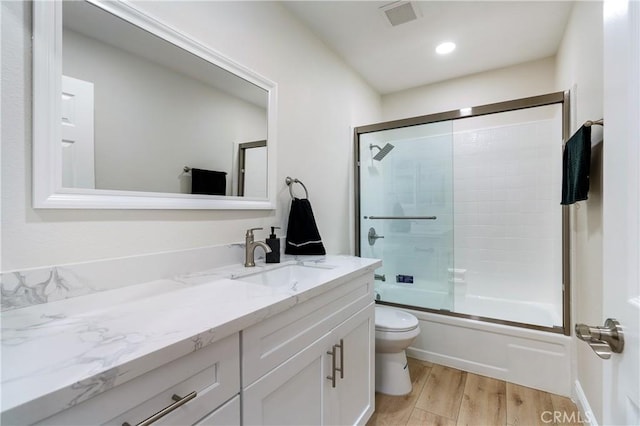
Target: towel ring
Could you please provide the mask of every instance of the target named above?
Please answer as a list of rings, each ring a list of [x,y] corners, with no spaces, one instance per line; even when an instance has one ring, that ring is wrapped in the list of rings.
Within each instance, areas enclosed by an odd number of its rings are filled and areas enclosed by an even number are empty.
[[[305,198],[309,199],[308,195],[308,191],[306,187],[300,180],[296,178],[292,178],[288,176],[287,176],[285,180],[286,184],[288,185],[290,194],[292,199],[295,199],[292,188],[293,184],[293,183],[297,183],[301,185],[303,188],[305,192]]]

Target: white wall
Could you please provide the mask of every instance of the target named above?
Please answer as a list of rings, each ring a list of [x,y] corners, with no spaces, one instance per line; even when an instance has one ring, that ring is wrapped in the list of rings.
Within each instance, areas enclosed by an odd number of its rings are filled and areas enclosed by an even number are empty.
[[[383,96],[383,120],[385,121],[429,114],[459,109],[465,107],[475,106],[548,93],[555,91],[554,83],[555,61],[553,57],[495,70],[471,75]]]
[[[352,126],[380,121],[380,97],[370,87],[276,2],[139,2],[140,6],[176,28],[183,30],[219,52],[278,83],[278,211],[151,211],[35,210],[31,208],[31,4],[27,2],[2,2],[2,246],[2,265],[5,271],[18,269],[243,241],[245,229],[256,226],[285,225],[290,203],[289,194],[283,178],[288,175],[301,179],[307,186],[320,232],[329,253],[345,253],[350,251],[350,179],[352,167]],[[268,236],[266,230],[258,233],[258,239]]]
[[[603,22],[601,2],[576,2],[557,57],[557,88],[572,88],[572,133],[578,129],[585,121],[603,118]],[[591,325],[602,325],[602,146],[598,142],[602,140],[602,128],[595,125],[592,129],[592,155],[589,199],[585,202],[580,202],[571,208],[572,234],[572,323],[585,323]],[[598,422],[602,424],[602,360],[595,355],[588,345],[575,339],[577,378]]]

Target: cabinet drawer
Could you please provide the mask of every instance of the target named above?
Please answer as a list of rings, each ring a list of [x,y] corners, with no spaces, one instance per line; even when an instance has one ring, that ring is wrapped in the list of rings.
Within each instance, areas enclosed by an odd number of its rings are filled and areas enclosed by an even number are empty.
[[[309,300],[249,328],[243,331],[243,387],[247,386],[309,345],[350,316],[372,302],[373,298],[373,274],[368,273]]]
[[[184,397],[195,391],[198,395],[163,418],[169,424],[192,424],[202,418],[238,393],[240,388],[239,355],[239,335],[235,334],[222,340],[169,363],[121,385],[113,388],[69,409],[43,420],[41,424],[54,425],[71,425],[106,424],[122,425],[125,421],[133,426],[173,403],[172,396]]]
[[[231,426],[240,425],[240,396],[236,396],[231,400],[197,423],[196,426],[213,426],[218,425]]]

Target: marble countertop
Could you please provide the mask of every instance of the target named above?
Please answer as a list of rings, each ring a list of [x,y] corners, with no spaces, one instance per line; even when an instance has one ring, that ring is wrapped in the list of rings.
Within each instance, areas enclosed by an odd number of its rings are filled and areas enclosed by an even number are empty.
[[[210,344],[346,282],[358,275],[375,270],[380,264],[380,260],[346,256],[284,256],[280,264],[259,264],[254,268],[245,268],[240,264],[129,286],[114,290],[4,312],[1,317],[2,331],[2,410],[3,422],[11,423],[11,419],[30,419],[29,423],[40,420]],[[243,281],[243,277],[290,264],[316,265],[317,275],[292,285],[273,287]]]

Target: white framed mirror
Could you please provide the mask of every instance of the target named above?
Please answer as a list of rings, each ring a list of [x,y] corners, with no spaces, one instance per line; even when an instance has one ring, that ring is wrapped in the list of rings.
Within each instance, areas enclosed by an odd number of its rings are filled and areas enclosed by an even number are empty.
[[[88,0],[75,2],[33,2],[33,208],[156,209],[275,209],[275,197],[277,84],[240,65],[125,2]],[[238,149],[244,142],[266,140],[265,152],[256,168],[261,174],[254,177],[262,190],[239,195],[236,180],[239,172]]]

